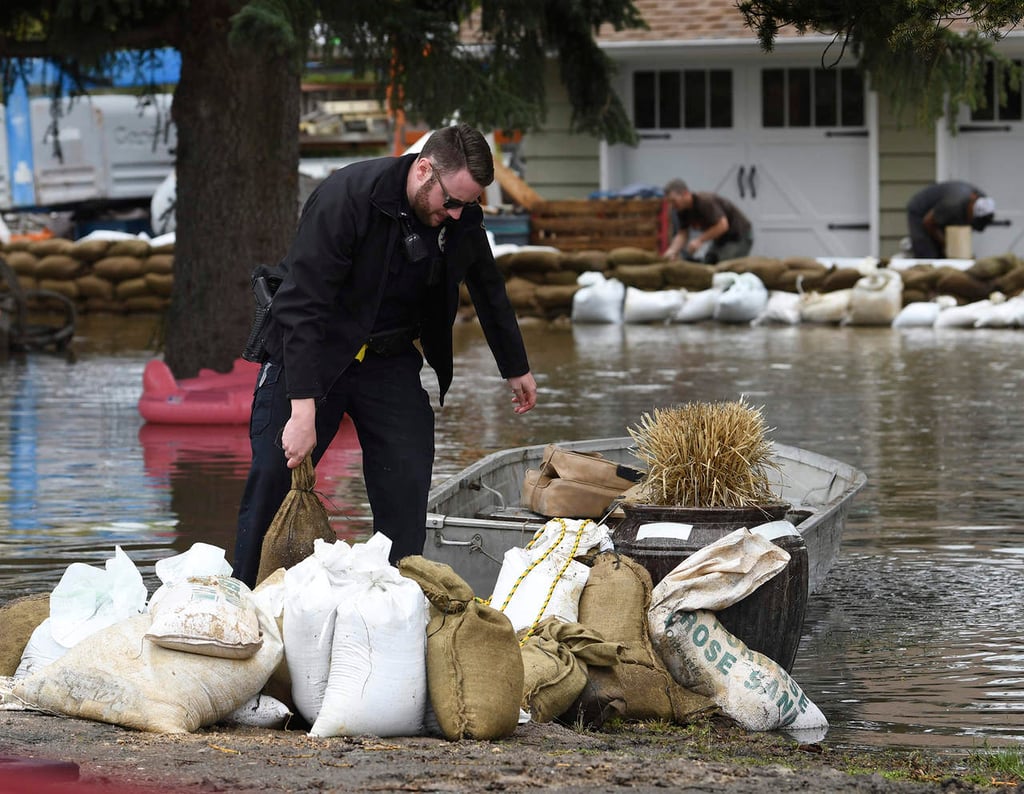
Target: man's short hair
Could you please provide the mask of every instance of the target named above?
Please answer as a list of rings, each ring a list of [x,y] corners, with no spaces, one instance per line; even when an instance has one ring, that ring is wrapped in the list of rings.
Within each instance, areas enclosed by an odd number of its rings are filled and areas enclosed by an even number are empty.
[[[664,192],[666,195],[673,193],[683,194],[688,192],[688,185],[681,179],[672,179],[664,186]]]
[[[452,173],[466,168],[476,183],[482,187],[486,187],[494,181],[494,166],[492,152],[484,136],[476,129],[464,122],[435,131],[426,141],[420,153],[421,158],[429,158],[443,174]]]

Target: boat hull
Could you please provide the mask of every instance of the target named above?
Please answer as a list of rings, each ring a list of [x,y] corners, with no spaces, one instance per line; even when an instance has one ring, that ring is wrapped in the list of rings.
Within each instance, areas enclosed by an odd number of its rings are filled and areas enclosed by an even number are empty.
[[[507,549],[526,545],[547,520],[518,505],[525,469],[539,466],[546,444],[505,450],[486,456],[432,490],[428,502],[427,533],[424,556],[450,565],[469,583],[478,597],[489,597]],[[781,501],[791,504],[787,517],[796,527],[807,547],[808,591],[813,594],[821,587],[839,552],[844,527],[851,499],[866,481],[864,474],[848,464],[799,448],[775,444],[775,456],[780,468],[772,487]],[[632,438],[624,437],[560,443],[562,447],[584,452],[600,452],[610,460],[643,468],[632,451]]]

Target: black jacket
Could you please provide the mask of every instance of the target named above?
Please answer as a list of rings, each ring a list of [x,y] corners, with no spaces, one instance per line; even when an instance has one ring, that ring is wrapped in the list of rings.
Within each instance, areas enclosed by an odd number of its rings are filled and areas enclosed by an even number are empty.
[[[279,266],[284,280],[274,296],[267,338],[268,356],[283,363],[289,399],[322,398],[349,365],[369,336],[381,302],[389,263],[403,235],[398,215],[409,169],[418,154],[367,160],[335,171],[317,187],[305,204],[295,238]],[[529,366],[518,324],[483,228],[481,208],[465,208],[458,221],[448,220],[443,256],[444,278],[424,296],[421,344],[426,359],[438,376],[441,404],[453,378],[452,328],[459,306],[459,284],[465,281],[484,333],[503,379],[527,374]]]

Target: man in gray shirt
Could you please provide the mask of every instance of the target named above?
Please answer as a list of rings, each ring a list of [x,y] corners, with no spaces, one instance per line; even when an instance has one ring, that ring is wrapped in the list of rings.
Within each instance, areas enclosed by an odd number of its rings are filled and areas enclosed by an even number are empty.
[[[907,203],[908,225],[913,257],[927,259],[946,258],[946,242],[945,227],[950,226],[971,226],[974,231],[983,231],[994,217],[995,202],[974,185],[963,181],[947,181],[933,184],[917,192]]]

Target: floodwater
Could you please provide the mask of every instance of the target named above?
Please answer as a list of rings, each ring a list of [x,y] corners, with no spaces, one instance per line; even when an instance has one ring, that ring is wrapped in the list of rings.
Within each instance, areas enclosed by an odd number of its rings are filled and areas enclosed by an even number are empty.
[[[510,446],[624,434],[645,412],[683,402],[739,399],[762,408],[772,439],[842,459],[866,472],[869,484],[854,499],[841,556],[823,591],[812,597],[794,677],[830,720],[829,743],[846,746],[901,746],[963,751],[1024,741],[1024,629],[1021,624],[1024,571],[1024,424],[1021,405],[1024,337],[1012,330],[700,326],[565,326],[523,323],[541,400],[534,412],[517,417],[477,327],[457,327],[456,380],[438,417],[437,482],[484,454]],[[232,550],[235,516],[248,456],[246,427],[186,428],[143,424],[136,410],[145,363],[155,356],[156,319],[85,317],[74,342],[77,362],[39,354],[0,365],[0,510],[0,598],[52,589],[72,561],[101,566],[119,545],[136,563],[154,589],[153,563],[201,541]],[[367,507],[359,478],[359,451],[347,427],[318,469],[318,483],[342,537],[365,539]],[[424,383],[436,395],[433,373],[425,370]]]

